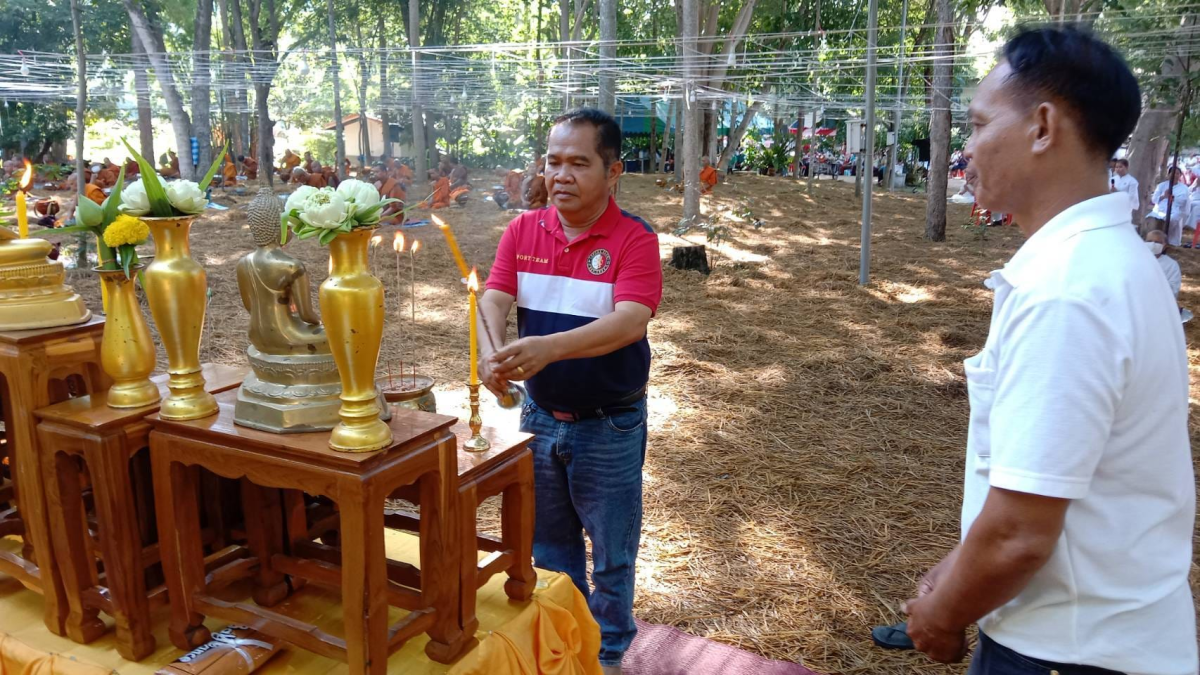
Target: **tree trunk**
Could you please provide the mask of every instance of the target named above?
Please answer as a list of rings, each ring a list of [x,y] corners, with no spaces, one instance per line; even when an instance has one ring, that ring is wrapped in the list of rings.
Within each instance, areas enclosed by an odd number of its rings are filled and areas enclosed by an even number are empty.
[[[664,124],[664,130],[661,141],[661,150],[658,171],[665,173],[667,157],[669,146],[669,141],[671,134],[671,126],[674,120],[674,113],[675,103],[673,99],[668,102],[667,113]]]
[[[385,162],[394,156],[390,130],[391,124],[391,119],[389,102],[391,96],[389,87],[387,65],[387,47],[386,28],[384,13],[380,11],[377,18],[377,26],[379,53],[380,107],[380,115],[383,128],[383,141],[382,156]]]
[[[560,50],[561,70],[566,73],[563,100],[563,109],[568,111],[571,107],[571,67],[570,63],[571,55],[571,48],[563,44]],[[570,0],[559,0],[560,17],[559,22],[559,40],[564,43],[570,41],[570,21],[571,15]]]
[[[83,155],[86,130],[85,126],[86,106],[87,99],[86,56],[82,30],[82,14],[78,0],[71,0],[70,4],[76,52],[77,68],[77,79],[75,151],[77,184],[77,193],[81,199],[85,191],[85,161]]]
[[[136,65],[133,69],[140,145],[139,152],[150,161],[155,161],[153,126],[153,116],[150,101],[150,86],[147,72],[145,68],[141,67],[142,58],[146,55],[146,51],[136,31],[131,31],[131,43],[136,59]]]
[[[612,115],[615,110],[615,80],[613,72],[616,57],[617,23],[617,0],[599,0],[600,54],[599,95],[598,107]]]
[[[367,116],[367,108],[366,97],[369,80],[368,55],[365,42],[363,39],[361,29],[362,23],[360,15],[355,22],[355,28],[359,50],[358,56],[360,75],[360,82],[358,90],[359,123],[358,127],[359,133],[359,147],[360,151],[359,158],[360,169],[365,173],[365,167],[371,162],[370,128]]]
[[[122,0],[123,5],[129,15],[132,29],[136,31],[144,46],[159,83],[162,94],[170,116],[175,138],[177,153],[182,156],[180,163],[180,174],[183,179],[193,180],[195,176],[190,157],[191,122],[178,90],[173,72],[166,58],[166,51],[160,28],[151,22],[136,0]]]
[[[249,97],[246,86],[236,88],[234,99],[234,105],[239,111],[236,115],[239,135],[243,140],[242,153],[258,154],[252,149],[256,147],[250,130]],[[247,63],[247,43],[242,19],[241,0],[228,0],[231,18],[231,36],[236,53],[234,59],[235,63],[240,65]],[[270,165],[262,165],[260,156],[260,180],[266,175],[271,174]],[[240,82],[245,83],[245,73],[241,71],[237,76]],[[268,184],[273,184],[273,178],[267,178]]]
[[[1170,135],[1176,125],[1177,116],[1183,113],[1178,106],[1165,107],[1154,97],[1142,114],[1131,136],[1128,147],[1129,173],[1138,181],[1140,207],[1136,217],[1140,221],[1152,206],[1150,198],[1167,160]],[[1182,62],[1174,56],[1167,56],[1160,66],[1160,78],[1167,81],[1177,79],[1182,83],[1173,98],[1178,101],[1183,99],[1183,83],[1185,72]]]
[[[340,96],[339,65],[337,51],[337,44],[335,28],[335,17],[334,0],[327,0],[327,17],[331,56],[331,74],[332,78],[336,144],[336,164],[335,171],[339,179],[345,179],[345,141]]]
[[[794,167],[794,178],[797,182],[800,180],[803,169],[802,161],[803,157],[803,136],[805,117],[805,112],[803,108],[799,108],[797,112],[797,130],[793,155]]]
[[[657,117],[655,109],[655,101],[651,97],[650,108],[650,127],[648,147],[648,153],[649,169],[643,164],[642,171],[646,173],[657,173],[656,148],[656,135]]]
[[[677,164],[681,158],[684,166],[684,185],[683,218],[685,222],[690,224],[698,221],[700,217],[699,155],[701,150],[701,121],[698,101],[694,100],[696,84],[699,78],[699,53],[697,49],[698,25],[698,0],[683,0],[683,21],[682,46],[684,54],[685,92],[684,104],[685,108],[684,145],[681,157],[677,154]]]
[[[683,139],[684,111],[687,106],[686,99],[686,91],[684,91],[683,96],[675,105],[674,132],[674,139],[672,150],[674,156],[673,169],[675,182],[682,182],[683,178],[683,165],[681,157],[683,146]]]
[[[250,26],[254,49],[253,58],[256,73],[254,86],[256,98],[255,104],[257,131],[256,147],[258,156],[260,181],[265,180],[267,185],[273,186],[274,177],[273,156],[273,123],[269,115],[269,96],[272,83],[278,68],[276,49],[278,42],[278,20],[274,13],[274,0],[267,0],[267,11],[270,16],[269,21],[270,35],[265,38],[262,34],[260,18],[262,9],[262,0],[251,0],[250,11]],[[235,36],[241,35],[240,39],[244,43],[244,33],[240,27],[240,10],[234,2]]]
[[[737,128],[732,131],[728,138],[726,146],[721,153],[716,165],[719,171],[723,166],[728,172],[730,163],[737,149],[740,145],[746,132],[761,106],[761,102],[756,102],[751,104],[743,116]]]
[[[198,149],[196,164],[200,172],[205,172],[213,160],[211,124],[211,30],[213,10],[213,0],[197,0],[194,28],[192,106],[193,133],[197,139]]]
[[[415,178],[414,183],[418,185],[427,180],[426,133],[419,95],[421,84],[419,76],[419,55],[417,51],[420,46],[419,29],[420,25],[418,0],[408,0],[409,34],[409,44],[412,56],[412,81],[411,85],[412,99],[412,130]]]
[[[926,222],[925,237],[931,241],[944,241],[946,236],[946,215],[948,168],[951,120],[950,99],[953,66],[951,57],[954,49],[953,16],[950,0],[937,0],[937,21],[940,27],[935,34],[933,77],[933,104],[931,108],[930,135],[930,165],[928,175]]]

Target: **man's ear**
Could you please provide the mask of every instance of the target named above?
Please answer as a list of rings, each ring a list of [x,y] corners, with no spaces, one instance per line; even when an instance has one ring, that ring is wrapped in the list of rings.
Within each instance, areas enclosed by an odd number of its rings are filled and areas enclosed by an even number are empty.
[[[1067,122],[1060,107],[1052,102],[1047,101],[1039,104],[1033,112],[1032,123],[1032,129],[1033,141],[1031,149],[1032,154],[1043,154],[1060,141],[1060,135],[1064,132],[1063,125]]]
[[[608,168],[607,182],[609,183],[610,187],[615,186],[617,180],[623,172],[623,163],[619,159],[613,162]]]

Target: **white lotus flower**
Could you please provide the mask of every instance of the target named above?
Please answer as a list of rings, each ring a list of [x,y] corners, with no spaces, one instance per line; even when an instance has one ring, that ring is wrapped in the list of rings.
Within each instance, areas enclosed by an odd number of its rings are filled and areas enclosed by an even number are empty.
[[[341,182],[335,191],[354,205],[354,213],[360,213],[378,204],[381,200],[378,190],[372,184],[356,179],[348,179]]]
[[[121,203],[118,208],[121,212],[138,217],[147,215],[150,211],[150,204],[149,199],[142,181],[138,180],[125,186],[121,193]]]
[[[305,209],[309,197],[318,191],[316,188],[306,185],[299,187],[290,195],[286,201],[284,209],[285,213],[289,213],[294,210],[301,211]]]
[[[190,181],[178,180],[166,184],[165,188],[169,202],[175,209],[186,214],[199,214],[206,208],[207,200],[197,183]]]
[[[322,229],[336,229],[343,225],[351,216],[354,208],[352,204],[331,188],[321,188],[309,197],[305,208],[300,214],[300,219],[306,224],[312,227]]]

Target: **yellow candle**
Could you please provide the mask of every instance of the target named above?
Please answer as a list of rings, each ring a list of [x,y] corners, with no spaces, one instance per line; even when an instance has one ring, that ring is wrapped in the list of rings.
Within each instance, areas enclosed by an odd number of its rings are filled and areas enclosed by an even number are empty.
[[[25,169],[19,183],[19,188],[16,197],[16,203],[19,237],[23,239],[28,237],[29,230],[27,208],[25,191],[32,185],[32,166],[28,160],[25,160]]]
[[[28,238],[29,228],[26,201],[26,196],[24,190],[19,190],[16,195],[16,206],[18,222],[19,237],[23,239]]]
[[[469,273],[468,267],[459,247],[455,236],[451,230],[448,224],[434,214],[431,218],[442,232],[445,238],[458,267],[463,278],[467,277]]]
[[[477,301],[476,294],[478,287],[478,280],[476,272],[472,269],[468,277],[469,307],[468,319],[469,323],[469,352],[470,364],[469,385],[475,385],[479,383],[478,372],[478,351],[477,320]]]

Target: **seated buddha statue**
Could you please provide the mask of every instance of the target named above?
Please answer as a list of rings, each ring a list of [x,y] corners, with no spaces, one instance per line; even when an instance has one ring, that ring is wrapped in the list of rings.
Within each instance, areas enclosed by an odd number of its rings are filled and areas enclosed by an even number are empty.
[[[0,227],[0,330],[20,330],[55,327],[75,324],[90,320],[91,313],[80,296],[65,284],[65,270],[61,262],[47,259],[53,247],[49,241],[38,239],[22,239],[8,227]]]
[[[248,218],[256,249],[239,260],[236,270],[239,291],[250,318],[248,357],[253,371],[239,388],[235,410],[235,423],[245,426],[275,433],[292,433],[332,429],[339,422],[340,380],[322,325],[313,305],[309,279],[304,264],[283,250],[279,242],[279,227],[282,205],[270,188],[262,188],[248,206]]]

